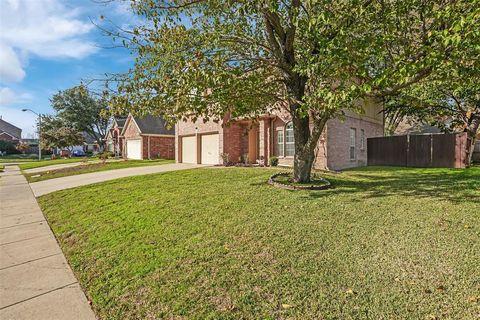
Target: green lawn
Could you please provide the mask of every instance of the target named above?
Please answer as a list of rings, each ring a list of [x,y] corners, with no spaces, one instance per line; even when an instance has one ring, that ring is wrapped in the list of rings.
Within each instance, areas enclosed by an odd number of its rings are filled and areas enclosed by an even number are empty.
[[[34,162],[39,160],[31,159],[25,158],[27,159],[21,158],[6,158],[0,157],[0,163],[5,163],[28,162]]]
[[[322,191],[290,191],[272,188],[265,181],[275,170],[258,168],[199,169],[135,177],[67,190],[40,197],[39,201],[74,271],[100,319],[478,319],[480,308],[480,167],[466,170],[367,168],[326,175],[335,188]]]
[[[53,165],[71,163],[80,162],[88,160],[99,160],[95,158],[84,158],[80,157],[78,158],[61,158],[53,160],[49,159],[50,160],[33,161],[35,162],[23,163],[19,165],[19,166],[21,170],[25,170],[30,169],[43,167]]]
[[[110,170],[134,167],[157,165],[163,164],[174,163],[174,160],[130,160],[126,161],[111,162],[101,163],[92,163],[74,167],[60,169],[37,173],[30,173],[32,174],[23,173],[29,182],[34,182],[46,180],[56,178],[87,173]]]

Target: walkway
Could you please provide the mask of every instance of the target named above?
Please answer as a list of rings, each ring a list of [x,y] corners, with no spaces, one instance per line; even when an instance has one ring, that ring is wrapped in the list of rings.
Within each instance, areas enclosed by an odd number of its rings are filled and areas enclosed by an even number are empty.
[[[5,173],[0,173],[0,319],[77,319],[94,320],[95,316],[89,305],[87,300],[65,258],[37,203],[35,198],[26,180],[21,174],[17,166],[5,166]]]
[[[168,164],[121,169],[104,171],[75,175],[52,179],[31,183],[30,186],[35,196],[38,197],[53,192],[57,191],[91,184],[106,181],[127,177],[134,176],[181,170],[190,169],[207,166],[205,165],[178,163]]]

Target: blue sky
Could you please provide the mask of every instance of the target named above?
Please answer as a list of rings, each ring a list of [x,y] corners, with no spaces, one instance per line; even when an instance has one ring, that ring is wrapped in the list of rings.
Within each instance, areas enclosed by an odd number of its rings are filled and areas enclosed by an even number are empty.
[[[97,23],[106,24],[99,19],[101,15],[124,27],[130,27],[139,20],[129,12],[129,2],[120,0],[107,5],[90,0],[0,0],[0,114],[3,119],[23,129],[23,137],[31,137],[35,130],[35,116],[30,113],[25,113],[20,110],[26,107],[40,113],[52,113],[49,98],[56,92],[76,85],[83,79],[98,78],[106,73],[125,72],[133,65],[133,57],[124,49],[110,49],[102,48],[111,44],[111,39],[104,36],[98,28],[91,23],[90,18]]]

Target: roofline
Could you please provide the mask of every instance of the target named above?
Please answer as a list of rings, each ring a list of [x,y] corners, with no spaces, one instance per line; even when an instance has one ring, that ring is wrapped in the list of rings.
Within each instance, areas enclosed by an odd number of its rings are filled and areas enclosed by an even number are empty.
[[[19,130],[22,131],[22,129],[16,126],[5,120],[1,117],[0,116],[0,120],[4,121],[5,122]]]
[[[12,134],[9,133],[5,131],[1,131],[3,132],[0,132],[0,136],[2,134],[6,134],[13,138],[17,140],[21,140],[21,136],[20,138],[12,135]]]
[[[124,126],[122,129],[121,133],[119,134],[122,136],[124,136],[125,131],[130,121],[130,119],[134,119],[133,120],[140,134],[142,134],[142,133],[132,114],[128,114],[130,115],[128,116]]]
[[[141,134],[141,136],[147,136],[162,137],[175,137],[175,135],[165,134],[152,134],[144,133],[146,134]]]

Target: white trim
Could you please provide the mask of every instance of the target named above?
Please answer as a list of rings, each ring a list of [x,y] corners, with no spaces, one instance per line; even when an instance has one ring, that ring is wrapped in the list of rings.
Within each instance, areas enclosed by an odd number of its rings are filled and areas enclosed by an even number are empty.
[[[130,122],[130,119],[132,119],[136,126],[138,130],[140,136],[142,133],[139,127],[134,118],[130,113],[129,116],[128,116],[124,126],[122,129],[120,136],[125,136],[125,132]]]
[[[141,134],[141,136],[146,136],[161,137],[173,137],[174,139],[175,135],[159,134]]]
[[[352,161],[356,161],[357,159],[357,145],[356,147],[357,141],[357,129],[353,127],[350,127],[349,130],[349,160]],[[353,147],[353,159],[352,156],[352,152],[351,154],[352,149]],[[354,133],[353,138],[353,142],[352,139],[352,133]]]

